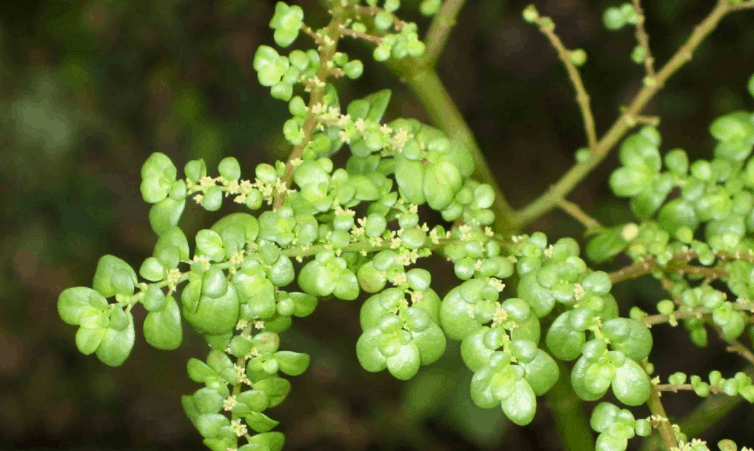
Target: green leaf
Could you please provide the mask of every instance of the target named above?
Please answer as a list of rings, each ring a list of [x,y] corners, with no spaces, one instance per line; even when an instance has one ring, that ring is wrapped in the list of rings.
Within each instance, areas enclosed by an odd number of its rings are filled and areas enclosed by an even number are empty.
[[[340,275],[339,272],[333,273],[333,268],[316,260],[312,260],[305,265],[300,271],[298,277],[298,283],[302,290],[311,295],[319,297],[330,296],[337,285],[337,279]]]
[[[270,87],[279,82],[287,68],[286,64],[279,64],[280,56],[276,50],[266,45],[263,45],[258,47],[253,60],[253,66],[257,73],[259,83],[263,86]],[[285,59],[286,63],[289,60]]]
[[[739,111],[719,117],[709,127],[710,134],[719,141],[737,141],[749,138],[754,132],[754,126],[751,121],[751,112]]]
[[[139,274],[144,278],[150,281],[155,282],[163,280],[167,276],[167,272],[165,268],[159,260],[153,257],[148,257],[142,264],[139,270]]]
[[[517,296],[527,302],[538,318],[540,318],[547,315],[554,307],[556,300],[551,290],[544,287],[537,280],[536,270],[522,277],[518,285],[517,292]]]
[[[96,305],[103,309],[107,307],[107,300],[97,291],[88,287],[73,287],[65,290],[60,294],[57,305],[58,312],[62,320],[68,324],[73,325],[79,325],[83,316],[94,308],[93,305]]]
[[[627,248],[630,243],[623,236],[624,225],[616,227],[600,230],[597,235],[590,240],[585,249],[587,257],[595,263],[602,263],[617,255]]]
[[[461,344],[461,355],[464,362],[468,368],[475,372],[479,371],[489,364],[491,355],[498,348],[492,349],[485,344],[485,336],[491,329],[485,326],[477,331],[467,336],[463,340]]]
[[[148,312],[159,311],[165,308],[166,302],[166,297],[163,291],[155,284],[150,284],[142,297],[141,301],[145,308]]]
[[[520,426],[530,424],[536,413],[536,397],[532,388],[525,379],[520,379],[515,382],[515,388],[512,394],[501,401],[501,405],[504,413],[511,421]]]
[[[192,422],[196,427],[196,419],[199,414],[193,401],[193,397],[188,395],[181,395],[181,402],[183,409],[187,416]]]
[[[90,328],[80,327],[77,332],[75,338],[75,342],[78,349],[83,355],[89,355],[95,352],[99,346],[105,334],[106,328]]]
[[[304,293],[296,292],[292,292],[288,294],[293,301],[295,305],[295,309],[293,314],[298,317],[304,317],[308,316],[313,313],[318,303],[318,299],[314,296],[309,295]]]
[[[274,354],[275,361],[277,360],[280,370],[284,373],[291,376],[297,376],[303,373],[307,368],[310,362],[310,356],[304,353],[300,353],[289,351],[279,351]]]
[[[595,401],[601,398],[605,393],[608,387],[605,387],[605,392],[599,393],[594,390],[599,387],[597,387],[592,384],[588,385],[586,379],[587,370],[594,364],[583,357],[581,357],[576,363],[571,372],[571,384],[577,396],[581,399],[587,401]],[[603,381],[594,378],[590,382],[600,382]]]
[[[230,284],[225,294],[219,297],[215,298],[205,295],[200,297],[196,311],[192,311],[186,307],[186,303],[184,302],[183,316],[190,325],[199,332],[205,334],[217,335],[224,334],[233,330],[239,318],[240,308],[239,300],[235,290]]]
[[[689,227],[692,231],[696,229],[699,223],[694,207],[690,202],[683,198],[678,198],[672,200],[666,204],[660,209],[657,220],[662,228],[672,234],[679,228],[684,226]]]
[[[423,189],[424,195],[430,208],[439,211],[444,209],[450,205],[461,186],[463,180],[459,171],[453,164],[446,162],[437,162],[435,163],[430,163],[425,169],[423,181]]]
[[[461,298],[459,288],[454,288],[445,296],[441,304],[440,311],[440,323],[448,338],[456,340],[462,340],[469,335],[477,331],[482,327],[469,312],[470,304]]]
[[[330,182],[330,177],[320,164],[312,160],[306,160],[299,164],[294,171],[294,183],[303,188],[309,185],[317,185],[324,184],[328,186]]]
[[[176,179],[177,169],[168,156],[162,153],[156,152],[151,155],[145,162],[141,170],[142,181],[140,187],[143,199],[149,203],[156,203],[166,198],[172,186]]]
[[[421,365],[428,365],[438,360],[444,353],[446,346],[446,338],[440,327],[432,321],[427,328],[419,332],[411,330],[412,339],[412,343],[416,345],[420,355]],[[415,306],[408,309],[419,310]],[[428,320],[429,315],[427,314]],[[424,313],[421,309],[420,311]]]
[[[357,271],[357,279],[358,277],[360,287],[367,293],[376,293],[381,291],[385,286],[388,280],[380,275],[384,274],[380,270],[376,269],[371,261],[369,261],[361,266]]]
[[[147,314],[143,326],[143,331],[145,339],[149,344],[158,349],[167,350],[177,349],[180,345],[182,341],[182,326],[179,308],[175,300],[171,295],[166,298],[164,308],[158,311],[152,311]]]
[[[420,353],[418,348],[413,342],[400,347],[400,350],[397,354],[387,358],[387,367],[390,373],[399,380],[407,380],[414,376],[419,370],[421,363]]]
[[[652,335],[646,327],[636,320],[625,318],[615,318],[603,323],[602,330],[603,334],[611,341],[611,347],[616,350],[623,352],[629,358],[638,361],[646,358],[651,350],[653,343]]]
[[[201,205],[205,210],[210,211],[216,211],[220,209],[222,205],[223,197],[223,191],[219,186],[213,185],[206,189],[201,199]]]
[[[201,435],[206,438],[212,438],[220,436],[222,429],[230,427],[230,420],[224,415],[217,413],[211,414],[199,414],[195,420],[195,426]]]
[[[128,296],[132,295],[134,290],[135,285],[138,281],[135,271],[126,262],[119,258],[112,255],[104,255],[99,259],[93,282],[93,288],[106,298],[113,296],[117,294]]]
[[[623,438],[616,437],[605,432],[599,435],[595,444],[595,451],[625,451],[627,447],[627,439]]]
[[[151,206],[149,213],[149,221],[153,231],[159,236],[178,224],[185,206],[185,200],[178,201],[171,198],[166,198]]]
[[[209,379],[217,377],[217,372],[212,369],[199,359],[194,358],[190,358],[187,364],[187,370],[188,374],[192,381],[199,383],[205,383]]]
[[[525,378],[537,396],[543,395],[556,383],[559,378],[559,371],[557,363],[546,353],[539,348],[534,359],[527,363],[518,363],[525,371]]]
[[[338,298],[344,300],[353,300],[357,298],[360,292],[359,286],[359,282],[355,274],[351,271],[346,269],[341,272],[336,285],[332,293]]]
[[[398,184],[398,190],[403,198],[413,204],[421,205],[427,201],[424,195],[424,165],[421,161],[409,160],[405,158],[396,158],[395,173],[395,180]]]
[[[348,183],[356,189],[355,199],[362,201],[374,201],[380,199],[380,193],[378,188],[373,181],[366,177],[361,175],[350,175]]]
[[[228,290],[228,281],[224,271],[217,266],[212,266],[204,272],[202,278],[202,294],[211,298],[217,298],[225,295]]]
[[[509,351],[512,356],[521,363],[527,363],[532,361],[537,355],[538,347],[537,349],[537,344],[529,340],[515,340],[510,342],[509,347]]]
[[[391,91],[388,89],[383,89],[367,96],[362,99],[365,100],[369,103],[369,110],[364,120],[370,120],[379,123],[389,103],[391,96]]]
[[[251,429],[259,433],[262,432],[267,432],[269,431],[279,424],[279,422],[272,419],[262,413],[256,412],[252,412],[244,417],[246,422]]]
[[[276,333],[267,331],[256,334],[253,339],[255,345],[258,349],[261,354],[272,353],[277,351],[279,347],[280,339],[279,335]]]
[[[211,261],[219,262],[225,260],[225,250],[223,246],[223,241],[220,235],[213,230],[203,229],[198,232],[196,236],[196,254],[208,257]]]
[[[259,234],[259,224],[257,218],[247,213],[232,213],[219,220],[212,225],[211,229],[221,236],[226,229],[234,227],[239,227],[244,231],[245,243],[250,243],[255,242]]]
[[[644,168],[657,173],[661,167],[661,157],[656,142],[652,142],[645,134],[641,133],[635,133],[626,138],[621,145],[619,153],[619,158],[622,164],[627,167]]]
[[[615,377],[612,383],[613,392],[618,400],[627,405],[632,406],[637,406],[645,403],[649,396],[651,387],[651,383],[646,373],[637,362],[627,358],[622,366],[616,369]]]
[[[226,157],[221,160],[218,166],[218,171],[222,177],[228,180],[238,180],[241,175],[241,170],[240,165],[237,159],[233,157]]]
[[[237,401],[246,405],[250,408],[251,411],[260,412],[265,410],[269,405],[269,400],[264,392],[260,390],[248,390],[243,392],[237,396]]]
[[[268,451],[271,449],[267,446],[262,444],[254,443],[250,443],[252,444],[247,444],[242,446],[238,448],[238,451]]]
[[[375,327],[364,331],[357,340],[356,347],[356,354],[360,364],[366,371],[373,372],[377,372],[386,368],[386,357],[378,350],[378,343],[382,335],[381,331]]]
[[[97,357],[104,363],[110,366],[119,366],[123,363],[130,353],[134,345],[135,337],[133,322],[133,317],[129,311],[127,314],[128,321],[128,325],[124,330],[120,331],[110,328],[106,330],[101,342],[96,351]]]
[[[601,402],[594,409],[590,418],[590,425],[595,431],[600,433],[606,431],[612,424],[616,422],[616,418],[620,410],[618,407],[611,403],[607,402]]]
[[[269,378],[258,381],[254,383],[254,389],[265,393],[269,401],[269,407],[274,407],[280,404],[287,396],[292,386],[288,380],[278,377],[269,377]]]
[[[295,273],[292,262],[289,257],[285,255],[281,255],[276,261],[268,270],[267,275],[272,284],[278,287],[284,287],[292,283],[295,278]],[[356,296],[358,294],[358,285],[356,282],[357,290]],[[355,282],[355,275],[354,280]]]
[[[198,159],[196,160],[192,160],[186,163],[184,167],[184,172],[188,180],[195,184],[199,182],[202,177],[206,176],[206,165],[203,159]]]
[[[250,444],[256,444],[263,445],[269,448],[270,451],[281,451],[284,445],[285,437],[282,433],[278,432],[267,432],[252,436],[250,440],[249,439]],[[245,451],[242,446],[238,451]]]
[[[109,327],[119,331],[123,331],[127,328],[129,323],[127,315],[125,311],[118,305],[114,305],[114,308],[111,309],[109,317]]]
[[[348,115],[350,115],[353,120],[364,119],[369,111],[370,106],[368,100],[362,99],[357,99],[348,104],[347,111]]]
[[[479,371],[475,372],[471,382],[470,391],[472,402],[477,406],[483,408],[490,408],[494,407],[500,403],[500,400],[496,397],[491,388],[491,384],[494,377],[499,374],[497,370],[489,366],[486,366]]]
[[[637,195],[643,191],[652,181],[655,175],[653,172],[645,167],[626,167],[624,166],[614,171],[610,176],[609,183],[615,195],[619,197],[632,197]]]
[[[162,250],[171,248],[176,249],[181,260],[189,260],[189,246],[188,241],[183,231],[178,227],[171,227],[163,232],[159,237],[154,249],[153,255],[159,254]]]
[[[631,200],[631,208],[637,217],[643,220],[648,220],[654,215],[663,203],[668,195],[674,187],[673,178],[668,174],[664,174],[655,179],[650,186],[649,186]]]
[[[198,390],[192,395],[194,404],[199,414],[205,414],[218,413],[222,409],[224,401],[224,397],[214,389],[206,387]]]

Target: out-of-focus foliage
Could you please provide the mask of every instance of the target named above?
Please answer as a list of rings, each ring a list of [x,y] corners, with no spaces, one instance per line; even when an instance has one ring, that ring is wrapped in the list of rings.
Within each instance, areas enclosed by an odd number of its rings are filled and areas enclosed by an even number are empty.
[[[250,0],[71,1],[7,0],[0,8],[0,244],[4,256],[0,264],[0,433],[5,450],[41,447],[117,449],[199,449],[194,430],[178,406],[179,395],[192,389],[183,367],[203,341],[195,336],[178,353],[164,354],[136,341],[135,354],[118,373],[78,354],[70,344],[70,331],[58,319],[54,302],[63,287],[89,284],[96,257],[108,252],[135,262],[150,252],[154,239],[146,220],[147,208],[138,195],[138,169],[151,152],[160,150],[180,162],[201,157],[212,167],[224,156],[233,154],[245,168],[289,153],[278,127],[285,115],[285,105],[270,99],[256,81],[251,61],[256,48],[271,41],[268,23],[274,9],[274,1]],[[503,427],[500,411],[480,411],[465,398],[466,372],[454,351],[403,387],[385,374],[367,374],[358,366],[352,345],[359,334],[358,306],[327,302],[314,317],[301,321],[288,336],[292,346],[313,355],[312,365],[277,415],[286,427],[289,449],[498,449],[505,433],[508,449],[559,449],[545,409],[528,429]],[[520,20],[522,1],[474,0],[465,7],[439,65],[440,74],[468,120],[510,200],[517,207],[530,200],[569,166],[583,138],[571,87],[544,37]],[[754,70],[754,64],[739,55],[754,55],[751,14],[729,17],[647,111],[662,115],[667,146],[686,148],[692,158],[707,154],[712,145],[705,128],[710,118],[743,105],[743,82]],[[601,12],[610,2],[549,0],[537,6],[557,20],[559,34],[570,46],[588,49],[589,61],[582,70],[592,98],[598,128],[608,126],[616,116],[615,106],[633,96],[642,72],[628,59],[633,43],[630,35],[610,35],[600,27]],[[707,1],[645,2],[653,48],[662,62],[710,7]],[[605,225],[619,224],[631,216],[625,203],[607,199],[606,178],[616,161],[612,158],[573,195]],[[396,89],[389,112],[426,118],[412,95],[385,70],[372,66],[358,86],[345,82],[340,96],[364,94],[386,86]],[[534,225],[554,237],[580,233],[578,226],[557,213]],[[620,296],[657,299],[659,286],[648,282]],[[673,354],[672,344],[659,341],[655,352],[672,355],[674,367],[682,367],[684,357]],[[211,223],[197,208],[185,219],[194,230]],[[667,403],[669,411],[686,411],[694,400],[677,397]],[[310,18],[322,14],[316,1],[301,1]],[[712,350],[693,355],[700,373]],[[369,62],[368,51],[352,44],[349,51]],[[450,268],[437,266],[434,280],[442,280]],[[737,424],[752,420],[742,411]]]

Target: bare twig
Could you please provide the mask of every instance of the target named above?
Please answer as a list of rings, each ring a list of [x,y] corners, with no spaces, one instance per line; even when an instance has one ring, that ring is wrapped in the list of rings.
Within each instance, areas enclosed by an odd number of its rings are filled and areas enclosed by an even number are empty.
[[[522,227],[538,218],[556,206],[558,200],[564,198],[606,157],[609,152],[636,122],[634,118],[639,115],[645,106],[664,85],[668,79],[691,59],[694,51],[728,13],[741,9],[754,8],[754,3],[750,2],[735,6],[731,4],[730,0],[718,0],[717,4],[707,17],[696,27],[686,42],[662,68],[657,74],[652,83],[645,84],[625,111],[592,149],[592,154],[590,159],[574,166],[554,185],[533,202],[516,214],[516,223]]]
[[[644,12],[641,6],[641,0],[632,0],[634,8],[638,17],[638,21],[636,25],[636,38],[638,43],[644,50],[644,61],[646,76],[651,79],[654,79],[655,75],[654,65],[654,61],[649,44],[649,36],[646,31],[644,24],[645,24],[645,17]]]
[[[707,322],[717,333],[719,337],[723,340],[728,343],[727,351],[732,352],[739,355],[750,362],[750,363],[754,363],[754,354],[751,350],[738,340],[734,339],[730,339],[726,338],[721,328],[708,320]]]
[[[679,391],[694,391],[695,389],[692,384],[681,384],[677,385],[669,384],[661,384],[654,387],[660,392],[671,392],[675,393]],[[723,389],[719,387],[714,386],[710,386],[710,394],[723,394]]]
[[[558,206],[565,212],[582,224],[588,229],[600,228],[602,227],[598,221],[590,216],[582,210],[578,204],[562,199],[558,201]]]
[[[667,273],[688,274],[693,274],[714,278],[727,278],[728,274],[725,270],[718,266],[713,267],[689,265],[688,262],[698,257],[696,253],[691,251],[675,255],[669,262],[662,266],[653,258],[642,259],[609,274],[612,282],[615,283],[636,278],[661,270]],[[721,260],[734,259],[752,260],[753,256],[747,254],[743,255],[738,255],[727,253],[719,253],[718,256]]]
[[[558,54],[559,58],[564,65],[573,86],[576,92],[576,97],[581,113],[587,138],[588,147],[593,150],[597,144],[596,129],[594,120],[590,105],[590,98],[584,86],[579,73],[576,67],[571,60],[571,52],[565,47],[560,39],[555,32],[555,26],[553,21],[547,17],[537,17],[536,22],[539,27],[541,32],[548,38]]]
[[[712,314],[712,310],[708,308],[700,307],[702,308],[678,310],[668,315],[660,314],[656,315],[646,316],[642,319],[642,323],[647,326],[665,323],[671,323],[675,320],[695,317],[700,318],[706,315]],[[732,305],[734,310],[751,312],[754,306],[751,302],[737,302]],[[744,347],[740,345],[742,348],[737,347],[730,340],[729,342],[732,346],[736,347],[735,351],[741,353],[747,351],[752,359],[754,359],[754,355]],[[748,359],[748,356],[743,356]]]

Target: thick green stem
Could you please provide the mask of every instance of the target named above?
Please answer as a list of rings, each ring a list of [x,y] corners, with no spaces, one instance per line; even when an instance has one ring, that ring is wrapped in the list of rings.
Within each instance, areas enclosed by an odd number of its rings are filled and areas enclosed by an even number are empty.
[[[574,392],[570,384],[569,370],[559,361],[560,378],[547,394],[547,399],[554,417],[555,426],[561,441],[563,450],[576,451],[594,451],[594,439],[592,431],[582,407],[581,401]]]
[[[493,209],[496,215],[495,232],[506,235],[517,233],[518,228],[513,220],[514,212],[508,203],[491,170],[471,130],[453,101],[439,77],[433,68],[427,67],[418,68],[410,62],[401,61],[391,64],[391,67],[403,77],[422,104],[433,122],[452,139],[463,142],[469,150],[476,166],[474,175],[477,180],[492,186],[496,194]]]
[[[448,40],[451,31],[456,22],[456,18],[463,6],[466,0],[445,0],[441,10],[434,17],[424,41],[427,46],[423,61],[426,66],[434,66]]]

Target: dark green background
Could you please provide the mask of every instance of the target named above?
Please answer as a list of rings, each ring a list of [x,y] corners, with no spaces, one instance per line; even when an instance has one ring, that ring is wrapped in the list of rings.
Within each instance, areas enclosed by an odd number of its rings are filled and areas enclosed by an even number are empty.
[[[201,440],[180,409],[179,396],[199,388],[185,375],[185,361],[208,351],[200,337],[189,334],[179,352],[154,351],[140,337],[127,363],[115,370],[76,352],[73,329],[58,319],[55,304],[60,291],[73,285],[89,285],[99,256],[110,252],[138,267],[155,242],[138,189],[140,166],[152,151],[168,153],[180,168],[189,159],[203,157],[212,169],[223,156],[237,156],[248,175],[257,163],[285,157],[290,150],[280,131],[288,109],[259,86],[251,64],[256,46],[272,43],[269,23],[275,2],[258,0],[56,1],[6,0],[0,10],[0,252],[0,449],[202,449]],[[312,353],[311,370],[294,380],[291,398],[271,412],[288,436],[288,450],[389,449],[561,449],[544,398],[532,426],[521,428],[504,425],[499,410],[483,411],[471,406],[465,385],[470,376],[450,347],[447,357],[407,383],[398,383],[386,373],[369,374],[359,368],[354,353],[359,303],[327,302],[283,337],[285,348]],[[523,1],[470,0],[439,63],[438,72],[470,124],[512,205],[520,208],[548,187],[573,163],[575,149],[585,144],[581,121],[566,74],[543,35],[520,19]],[[706,126],[718,114],[754,105],[743,86],[754,70],[754,11],[729,16],[645,112],[662,116],[663,149],[683,146],[693,157],[709,157],[712,145]],[[592,99],[598,130],[603,133],[638,89],[644,71],[627,58],[634,44],[631,31],[607,33],[601,25],[601,12],[615,1],[549,0],[536,5],[553,19],[566,46],[586,48],[590,58],[582,73]],[[663,377],[676,370],[704,374],[714,367],[730,374],[742,367],[715,339],[707,352],[694,349],[683,332],[658,328],[652,357]],[[662,65],[712,6],[712,1],[664,0],[647,2],[652,47]],[[421,106],[402,83],[370,59],[367,47],[346,41],[345,50],[366,62],[365,76],[358,82],[337,82],[343,102],[388,86],[395,90],[387,119],[403,116],[427,120]],[[605,181],[616,160],[613,155],[569,197],[608,226],[631,219],[624,201],[611,198]],[[623,313],[636,303],[647,310],[663,296],[653,279],[615,288]],[[709,432],[707,439],[738,436],[753,445],[749,404]],[[569,235],[581,239],[582,227],[557,211],[532,224],[554,238]],[[189,206],[181,224],[190,234],[220,217]],[[664,396],[670,415],[682,415],[699,402],[691,393]],[[453,272],[438,260],[431,266],[440,295],[448,291]],[[316,0],[302,2],[310,25],[322,26],[326,19]],[[416,17],[416,1],[403,1],[407,17]],[[296,44],[306,49],[311,43],[305,35]],[[643,406],[634,410],[639,418],[649,414]]]

